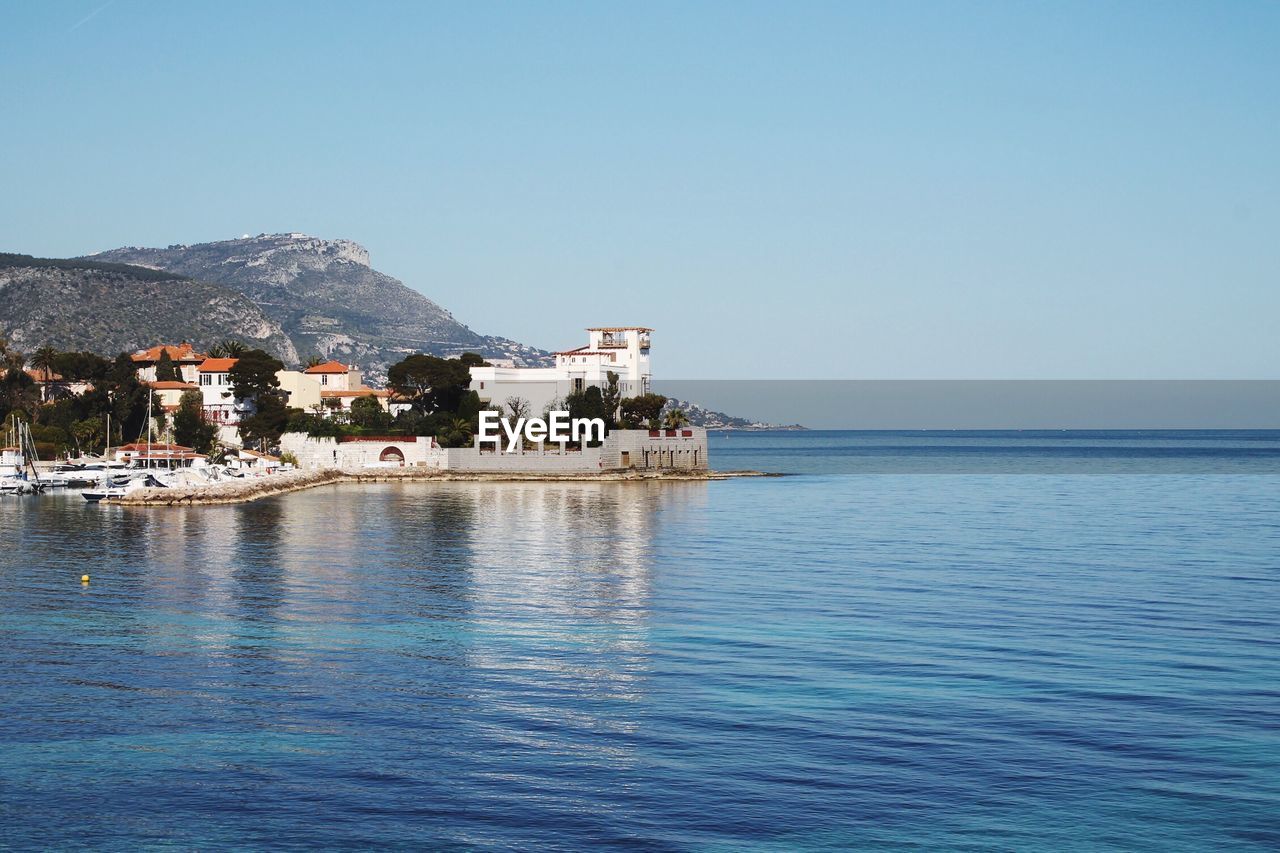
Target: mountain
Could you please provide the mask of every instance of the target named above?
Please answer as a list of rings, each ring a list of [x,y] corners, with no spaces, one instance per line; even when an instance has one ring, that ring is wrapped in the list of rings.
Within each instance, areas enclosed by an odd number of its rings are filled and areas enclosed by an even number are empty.
[[[92,260],[132,264],[214,282],[246,296],[286,332],[296,350],[304,356],[320,355],[358,365],[375,382],[384,378],[388,366],[417,351],[448,357],[469,350],[489,358],[510,359],[516,366],[543,364],[549,354],[504,338],[481,335],[455,319],[446,309],[396,279],[372,268],[366,248],[347,240],[329,240],[295,233],[266,235],[208,243],[152,248],[126,247],[96,254]]]
[[[176,274],[122,264],[82,260],[40,259],[25,255],[0,254],[0,334],[21,350],[30,351],[45,345],[67,350],[87,350],[107,355],[131,351],[160,342],[189,341],[200,349],[231,337],[272,352],[288,362],[297,363],[299,354],[284,330],[246,297],[228,288]]]

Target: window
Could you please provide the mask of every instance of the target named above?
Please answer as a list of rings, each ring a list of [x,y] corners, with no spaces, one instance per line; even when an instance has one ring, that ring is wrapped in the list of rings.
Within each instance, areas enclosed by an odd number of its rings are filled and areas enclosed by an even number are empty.
[[[201,386],[207,386],[211,384],[212,377],[208,374],[201,374],[199,378]]]
[[[327,374],[321,374],[321,386],[327,386],[329,378]]]

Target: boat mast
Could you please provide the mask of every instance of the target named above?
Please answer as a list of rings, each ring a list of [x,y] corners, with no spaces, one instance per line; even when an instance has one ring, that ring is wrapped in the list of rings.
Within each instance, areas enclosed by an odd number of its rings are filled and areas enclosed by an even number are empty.
[[[38,459],[33,438],[31,434],[29,424],[24,424],[23,428],[26,444],[30,450],[30,455],[26,460],[28,465],[35,480],[37,487],[41,485],[39,474],[35,464]]]

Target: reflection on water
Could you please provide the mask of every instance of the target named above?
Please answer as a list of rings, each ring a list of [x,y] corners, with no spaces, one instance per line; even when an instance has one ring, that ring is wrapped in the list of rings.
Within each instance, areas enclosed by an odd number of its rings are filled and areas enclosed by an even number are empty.
[[[1156,837],[1162,849],[1273,846],[1280,841],[1280,720],[1276,712],[1280,479],[1262,476],[1000,476],[811,476],[712,483],[451,483],[325,487],[241,506],[186,508],[89,507],[76,494],[0,502],[0,843],[21,847],[421,847],[954,848],[980,841],[1004,848],[1096,849]],[[790,453],[815,439],[766,439]]]
[[[246,775],[304,786],[312,782],[279,777],[282,760],[320,764],[331,785],[363,791],[370,778],[405,781],[408,773],[428,798],[434,786],[466,791],[480,814],[494,797],[531,796],[530,778],[560,774],[559,784],[536,795],[541,808],[577,810],[600,784],[584,767],[613,776],[635,766],[634,747],[621,741],[639,725],[633,712],[648,673],[654,539],[668,512],[678,518],[706,502],[706,484],[460,484],[322,488],[242,506],[186,508],[89,507],[72,494],[7,505],[2,530],[15,545],[0,571],[0,592],[9,606],[5,634],[16,641],[2,661],[10,695],[44,702],[53,715],[6,725],[8,736],[71,745],[83,707],[93,706],[94,750],[63,759],[107,781],[140,775],[161,790],[183,766],[182,791],[197,777],[210,808],[243,788]],[[49,758],[33,754],[13,767],[8,779],[42,791]],[[484,835],[460,824],[458,840],[483,841]],[[147,756],[147,770],[136,763],[140,731]],[[73,582],[83,569],[94,576],[88,588]],[[433,779],[432,766],[450,766],[448,778]],[[217,840],[216,824],[201,838]]]

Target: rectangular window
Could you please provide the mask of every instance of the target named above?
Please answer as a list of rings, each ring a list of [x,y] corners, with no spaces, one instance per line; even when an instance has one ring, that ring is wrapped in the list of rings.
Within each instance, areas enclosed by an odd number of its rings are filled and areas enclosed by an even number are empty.
[[[328,375],[321,374],[321,386],[328,386]]]

